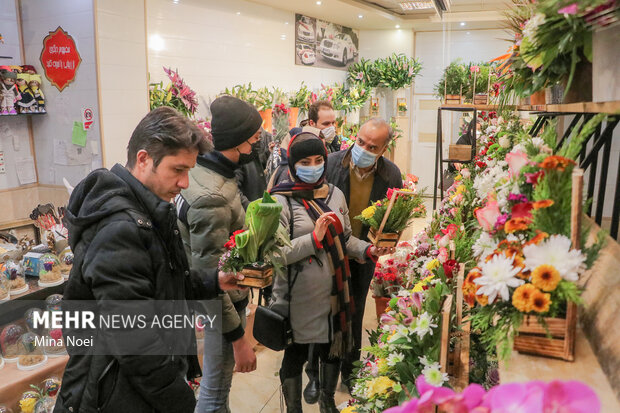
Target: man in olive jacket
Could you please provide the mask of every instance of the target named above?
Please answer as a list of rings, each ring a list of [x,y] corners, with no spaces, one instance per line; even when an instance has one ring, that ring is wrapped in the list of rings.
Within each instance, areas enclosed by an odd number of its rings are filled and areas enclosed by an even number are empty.
[[[229,96],[222,96],[214,101],[211,106],[212,119],[211,124],[215,151],[198,156],[196,167],[189,172],[189,187],[181,192],[181,196],[177,197],[177,208],[183,240],[193,269],[217,268],[220,257],[226,250],[224,246],[233,232],[243,228],[245,217],[235,173],[239,166],[252,160],[253,147],[257,145],[260,139],[262,119],[256,109],[240,99]],[[205,332],[204,375],[201,384],[197,412],[229,412],[228,401],[233,371],[250,372],[256,368],[256,358],[252,346],[244,337],[245,313],[248,302],[247,291],[223,294],[222,335],[218,336],[213,332]],[[205,350],[216,345],[221,346],[222,351],[218,354]]]
[[[372,118],[363,125],[360,129],[355,143],[351,148],[330,154],[328,158],[326,175],[328,182],[339,188],[345,195],[348,207],[352,230],[352,235],[367,242],[369,228],[353,217],[360,215],[361,211],[376,201],[385,198],[388,188],[402,188],[402,179],[400,170],[396,165],[382,156],[387,149],[392,139],[392,131],[388,123],[379,118]],[[352,327],[354,339],[354,349],[342,362],[341,375],[342,381],[350,388],[349,384],[354,362],[359,360],[360,355],[363,319],[367,294],[374,273],[375,263],[361,263],[349,260],[352,284],[352,293],[356,309],[352,322]]]
[[[64,299],[74,301],[83,300],[96,301],[104,311],[115,300],[140,300],[142,310],[152,309],[158,299],[171,302],[186,315],[190,315],[187,300],[199,300],[217,296],[220,292],[217,273],[203,274],[199,277],[189,270],[176,222],[177,218],[174,207],[169,201],[187,185],[189,171],[195,164],[198,153],[210,149],[201,131],[173,108],[163,107],[151,111],[136,127],[129,142],[126,167],[116,164],[111,170],[99,169],[92,172],[76,186],[71,195],[65,216],[70,245],[75,257],[69,280],[64,292]],[[195,397],[186,380],[200,376],[193,328],[186,328],[177,334],[150,329],[129,329],[99,333],[94,350],[67,345],[69,357],[54,411],[58,413],[132,412],[137,413],[166,412],[190,413],[194,411]],[[233,287],[232,275],[219,273],[219,284],[226,289]],[[128,355],[122,349],[127,342],[147,355]],[[65,328],[62,335],[73,335],[73,329]]]

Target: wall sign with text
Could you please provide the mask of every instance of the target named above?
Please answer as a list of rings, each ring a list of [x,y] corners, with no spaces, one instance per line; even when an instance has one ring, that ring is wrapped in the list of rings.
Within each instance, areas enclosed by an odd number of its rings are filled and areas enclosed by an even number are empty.
[[[49,81],[61,91],[70,83],[74,81],[77,70],[82,60],[77,49],[77,47],[73,37],[66,32],[59,26],[54,32],[50,32],[43,41],[43,49],[40,56],[40,60],[46,77]]]

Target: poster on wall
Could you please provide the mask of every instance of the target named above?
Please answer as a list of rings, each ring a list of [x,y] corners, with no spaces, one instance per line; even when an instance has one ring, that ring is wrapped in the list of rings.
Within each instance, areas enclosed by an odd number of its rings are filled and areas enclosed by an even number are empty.
[[[54,32],[50,32],[43,40],[43,50],[41,51],[40,60],[46,77],[52,85],[56,86],[60,92],[70,83],[74,81],[78,67],[80,66],[82,60],[77,49],[76,43],[71,35],[70,35],[59,26]]]
[[[295,62],[298,65],[346,70],[350,64],[358,62],[359,56],[359,31],[354,29],[296,13],[295,18]]]

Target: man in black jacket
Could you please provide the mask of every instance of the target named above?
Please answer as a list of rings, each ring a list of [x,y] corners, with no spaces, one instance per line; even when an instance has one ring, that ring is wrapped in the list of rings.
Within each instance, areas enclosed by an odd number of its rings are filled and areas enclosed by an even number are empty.
[[[64,293],[64,300],[92,300],[104,307],[115,300],[144,300],[144,308],[152,308],[155,299],[174,302],[189,315],[189,307],[186,301],[213,298],[224,289],[236,288],[236,278],[231,274],[213,272],[200,277],[190,272],[177,225],[176,211],[170,200],[188,185],[188,171],[195,165],[197,154],[211,149],[201,132],[187,119],[171,108],[163,107],[154,110],[144,117],[134,131],[129,142],[126,168],[117,163],[111,170],[99,169],[94,171],[75,187],[70,198],[65,218],[69,231],[69,242],[75,256],[70,278]],[[55,412],[194,412],[195,397],[186,380],[200,376],[200,369],[195,354],[196,343],[193,329],[188,328],[172,338],[156,331],[129,329],[114,333],[100,333],[108,355],[95,355],[67,345],[70,357],[65,370],[62,387],[55,406]],[[125,355],[113,352],[125,343],[131,343],[150,355]]]
[[[360,129],[355,144],[349,149],[333,153],[328,156],[327,169],[327,181],[342,190],[345,195],[347,201],[353,236],[368,242],[368,227],[364,226],[354,217],[360,215],[361,211],[376,201],[385,198],[388,188],[402,188],[402,177],[399,168],[393,163],[382,156],[387,149],[392,137],[392,130],[388,123],[378,117],[368,120]],[[354,300],[355,312],[352,322],[354,341],[354,350],[342,361],[341,374],[342,381],[350,388],[349,384],[354,362],[359,360],[361,347],[362,325],[366,299],[375,268],[375,263],[362,264],[350,259],[349,264],[352,277],[352,295]]]

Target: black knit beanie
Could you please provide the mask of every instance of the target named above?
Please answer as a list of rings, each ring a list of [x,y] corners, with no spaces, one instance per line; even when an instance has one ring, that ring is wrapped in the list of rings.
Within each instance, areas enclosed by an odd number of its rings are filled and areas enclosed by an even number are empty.
[[[236,147],[246,141],[259,130],[262,124],[262,120],[257,110],[252,106],[240,99],[230,96],[223,96],[214,100],[210,107],[212,117],[211,124],[213,141],[215,150],[220,151]]]
[[[289,172],[296,178],[295,168],[295,164],[305,157],[317,155],[323,156],[325,162],[327,162],[327,150],[323,141],[317,136],[309,132],[302,132],[293,137],[289,145],[288,154]]]

